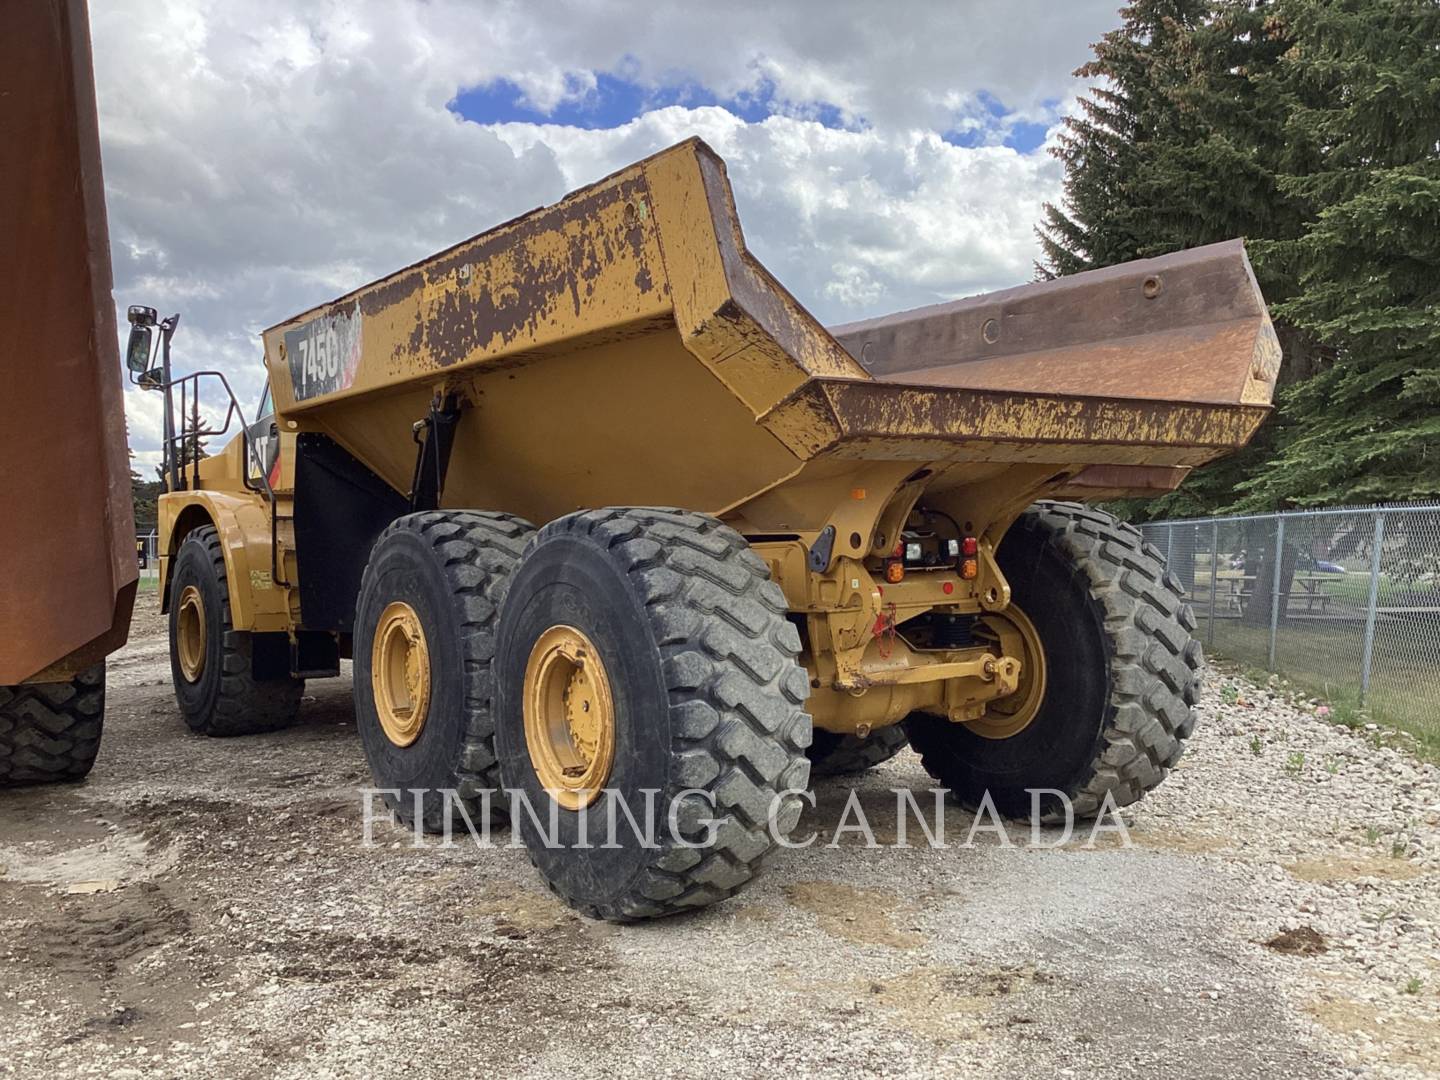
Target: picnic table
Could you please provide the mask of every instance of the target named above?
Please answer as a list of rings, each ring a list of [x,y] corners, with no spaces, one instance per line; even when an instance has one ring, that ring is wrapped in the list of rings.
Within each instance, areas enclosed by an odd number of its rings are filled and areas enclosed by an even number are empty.
[[[1280,594],[1288,613],[1293,603],[1303,603],[1305,614],[1327,613],[1332,596],[1324,586],[1337,575],[1316,572],[1297,572],[1292,577],[1292,588]],[[1215,573],[1217,609],[1222,601],[1226,612],[1237,612],[1243,611],[1244,602],[1254,594],[1256,575],[1242,570],[1220,570]],[[1203,582],[1207,589],[1211,578],[1209,573],[1197,573],[1195,581],[1197,595]]]

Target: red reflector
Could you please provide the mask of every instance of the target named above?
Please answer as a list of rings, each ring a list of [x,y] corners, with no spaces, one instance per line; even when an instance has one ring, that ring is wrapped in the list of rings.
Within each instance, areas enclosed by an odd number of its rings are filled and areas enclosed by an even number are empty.
[[[954,583],[947,581],[942,584],[942,592],[945,594],[952,594],[954,590]]]
[[[964,557],[973,557],[978,555],[978,539],[973,536],[968,536],[963,538],[961,546],[961,552]]]

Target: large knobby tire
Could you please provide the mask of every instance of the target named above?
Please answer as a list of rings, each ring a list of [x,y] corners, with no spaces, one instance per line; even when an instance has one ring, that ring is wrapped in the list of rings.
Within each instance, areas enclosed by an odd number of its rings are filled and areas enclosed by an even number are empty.
[[[1094,816],[1109,796],[1117,807],[1133,803],[1161,782],[1178,760],[1194,723],[1202,650],[1191,635],[1196,623],[1177,579],[1166,571],[1162,555],[1132,527],[1101,511],[1071,503],[1041,502],[1028,509],[1005,535],[997,559],[1012,588],[1012,600],[1034,625],[1045,652],[1047,685],[1039,710],[1028,726],[1007,738],[986,738],[944,718],[915,714],[905,724],[925,768],[967,806],[979,806],[987,790],[1000,813],[1021,818],[1032,813],[1030,788],[1063,791],[1078,816]],[[1040,796],[1041,817],[1052,821],[1063,816],[1063,802],[1052,793]]]
[[[357,605],[354,642],[354,681],[358,729],[376,787],[385,791],[384,802],[408,825],[434,832],[467,829],[462,813],[478,831],[486,806],[482,791],[499,793],[500,783],[494,748],[493,667],[499,609],[521,554],[535,529],[528,521],[507,514],[475,511],[430,511],[401,516],[376,539],[364,573]],[[429,667],[429,702],[414,741],[400,746],[386,731],[377,709],[374,658],[376,632],[385,611],[397,603],[410,606],[423,632]],[[504,823],[504,802],[497,797],[490,800],[491,824]]]
[[[859,774],[890,760],[910,743],[904,725],[896,724],[876,730],[867,737],[838,734],[815,728],[813,741],[807,753],[812,763],[812,776],[835,776]]]
[[[225,737],[272,731],[289,725],[296,718],[304,689],[304,680],[291,678],[260,679],[253,674],[253,634],[233,628],[227,572],[217,529],[206,525],[187,534],[176,555],[169,584],[169,635],[172,678],[178,705],[191,731],[211,736]],[[203,623],[203,645],[199,669],[187,672],[181,660],[180,637],[182,619],[194,618]]]
[[[573,514],[544,526],[518,569],[502,614],[497,676],[500,771],[510,795],[527,799],[539,823],[522,808],[515,822],[543,879],[561,899],[590,916],[620,922],[662,916],[722,900],[750,881],[775,843],[797,825],[809,772],[810,718],[802,707],[809,688],[784,596],[742,536],[709,516],[670,509],[610,508]],[[609,690],[613,764],[596,785],[595,801],[581,810],[564,807],[545,790],[527,743],[524,699],[528,666],[548,631],[579,634],[595,652]],[[641,827],[629,824],[626,807]]]
[[[105,699],[105,667],[103,662],[88,669],[67,682],[26,684],[0,687],[0,786],[82,780],[91,770],[100,747]]]

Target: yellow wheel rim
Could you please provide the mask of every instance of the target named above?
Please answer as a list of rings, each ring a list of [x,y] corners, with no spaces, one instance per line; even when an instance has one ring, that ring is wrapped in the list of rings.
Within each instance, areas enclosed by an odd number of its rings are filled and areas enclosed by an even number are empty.
[[[208,632],[202,596],[197,586],[188,584],[182,590],[177,611],[176,624],[177,651],[181,672],[186,681],[193,683],[199,680],[204,670]]]
[[[1020,733],[1034,720],[1044,700],[1047,683],[1046,659],[1042,643],[1033,624],[1025,614],[1012,604],[1002,611],[985,615],[981,621],[997,641],[1002,656],[1015,658],[1021,661],[1019,684],[1015,693],[990,702],[984,715],[978,719],[967,722],[967,727],[976,734],[989,739],[1005,739]]]
[[[372,693],[380,725],[387,738],[398,747],[407,747],[416,741],[423,730],[428,712],[431,682],[428,646],[421,622],[415,610],[404,601],[394,601],[381,612],[372,647],[371,670]]]
[[[530,652],[524,676],[523,716],[527,750],[540,783],[563,808],[577,810],[594,802],[609,779],[615,757],[615,718],[610,683],[598,651],[584,632],[559,624],[543,632]]]

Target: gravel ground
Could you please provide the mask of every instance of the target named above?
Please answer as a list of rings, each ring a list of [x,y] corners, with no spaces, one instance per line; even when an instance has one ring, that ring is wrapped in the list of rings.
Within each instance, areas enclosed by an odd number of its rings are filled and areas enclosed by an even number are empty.
[[[1440,774],[1377,732],[1333,728],[1273,691],[1211,671],[1197,734],[1173,778],[1127,818],[1130,844],[1109,832],[1087,848],[1083,829],[1063,849],[1027,850],[985,830],[966,848],[971,816],[946,810],[947,850],[889,847],[898,826],[892,788],[912,789],[928,808],[927,779],[909,752],[859,781],[825,781],[806,820],[822,841],[775,857],[769,872],[741,897],[694,915],[628,928],[585,921],[553,901],[504,832],[493,849],[413,847],[408,835],[381,824],[373,847],[363,847],[359,795],[369,778],[354,731],[348,679],[314,684],[298,726],[276,735],[212,741],[187,735],[173,705],[160,618],[142,612],[130,647],[112,660],[106,743],[92,778],[82,786],[0,793],[0,1075],[297,1077],[507,1075],[882,1075],[1405,1076],[1440,1075]],[[871,849],[857,831],[826,847],[854,789],[882,846]]]

